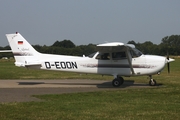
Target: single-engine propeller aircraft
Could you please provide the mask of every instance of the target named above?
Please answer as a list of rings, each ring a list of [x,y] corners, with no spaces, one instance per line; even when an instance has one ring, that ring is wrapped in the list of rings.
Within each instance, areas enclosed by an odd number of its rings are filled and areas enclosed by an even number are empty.
[[[19,67],[33,68],[37,69],[50,70],[64,71],[71,72],[90,73],[94,73],[104,75],[110,75],[114,76],[114,81],[113,79],[112,84],[115,88],[123,84],[124,80],[121,76],[139,76],[146,75],[150,77],[149,86],[156,86],[156,81],[151,76],[155,74],[159,74],[165,66],[165,64],[174,61],[174,59],[164,57],[160,56],[150,55],[144,55],[131,44],[126,44],[119,42],[114,42],[101,44],[97,45],[97,52],[90,55],[86,57],[84,56],[80,57],[74,56],[61,55],[45,54],[37,52],[23,37],[20,33],[16,32],[15,34],[6,34],[9,43],[15,58],[15,65]]]

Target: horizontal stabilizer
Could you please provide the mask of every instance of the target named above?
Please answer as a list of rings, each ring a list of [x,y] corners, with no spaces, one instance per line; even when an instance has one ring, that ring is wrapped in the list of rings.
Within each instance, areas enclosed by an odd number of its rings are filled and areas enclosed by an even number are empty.
[[[38,62],[34,63],[36,62],[32,62],[25,64],[26,63],[15,62],[15,65],[19,67],[31,67],[36,66],[41,67],[41,63],[36,63]]]
[[[43,66],[39,63],[33,63],[35,64],[31,63],[33,64],[26,64],[25,67],[28,68],[35,69],[39,69]]]
[[[41,67],[41,64],[26,64],[25,67],[37,66]]]

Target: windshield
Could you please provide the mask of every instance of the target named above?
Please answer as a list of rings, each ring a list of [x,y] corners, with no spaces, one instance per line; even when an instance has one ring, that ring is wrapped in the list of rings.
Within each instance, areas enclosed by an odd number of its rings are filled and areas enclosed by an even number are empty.
[[[131,54],[133,58],[138,57],[142,55],[142,52],[135,48],[132,48],[130,51]]]
[[[88,57],[93,58],[93,56],[98,52],[95,52],[89,55],[88,56]]]

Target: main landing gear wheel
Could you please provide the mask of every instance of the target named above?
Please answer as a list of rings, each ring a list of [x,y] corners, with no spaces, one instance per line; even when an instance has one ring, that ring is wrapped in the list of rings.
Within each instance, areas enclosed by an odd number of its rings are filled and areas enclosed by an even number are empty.
[[[149,85],[152,86],[156,86],[157,83],[155,82],[157,81],[151,78],[149,82]]]
[[[115,87],[118,87],[124,83],[124,79],[122,77],[118,77],[116,78],[112,81],[112,85]]]

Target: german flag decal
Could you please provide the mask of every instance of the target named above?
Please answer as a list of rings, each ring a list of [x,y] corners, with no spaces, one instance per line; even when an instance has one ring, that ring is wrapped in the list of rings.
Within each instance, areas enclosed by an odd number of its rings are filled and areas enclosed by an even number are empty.
[[[23,43],[23,41],[18,41],[18,45],[22,45]]]

